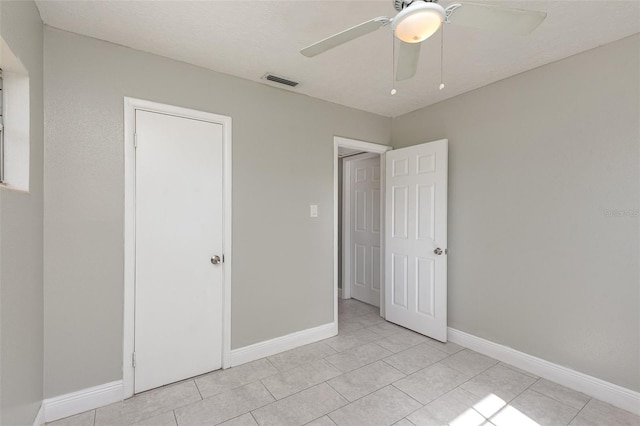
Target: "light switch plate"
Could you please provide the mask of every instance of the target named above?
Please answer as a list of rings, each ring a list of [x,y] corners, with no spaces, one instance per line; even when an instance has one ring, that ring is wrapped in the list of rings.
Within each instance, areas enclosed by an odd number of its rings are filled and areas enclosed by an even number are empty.
[[[310,217],[318,217],[318,205],[312,205],[314,204],[310,205]]]

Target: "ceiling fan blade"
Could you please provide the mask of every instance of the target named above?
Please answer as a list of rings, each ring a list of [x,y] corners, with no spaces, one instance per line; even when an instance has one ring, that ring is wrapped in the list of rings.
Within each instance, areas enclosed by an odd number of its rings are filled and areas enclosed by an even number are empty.
[[[398,81],[406,80],[412,78],[416,73],[419,61],[420,53],[421,43],[407,43],[401,41],[398,53],[398,59],[395,79]]]
[[[378,17],[360,24],[336,34],[329,37],[302,49],[300,53],[308,57],[313,57],[328,50],[355,39],[370,33],[390,23],[390,19],[386,17]]]
[[[499,6],[469,3],[461,3],[460,7],[452,7],[458,5],[452,5],[448,8],[452,9],[449,19],[450,23],[469,27],[502,32],[518,35],[525,35],[531,33],[534,29],[538,27],[547,16],[546,12],[533,11],[521,9],[507,8]]]

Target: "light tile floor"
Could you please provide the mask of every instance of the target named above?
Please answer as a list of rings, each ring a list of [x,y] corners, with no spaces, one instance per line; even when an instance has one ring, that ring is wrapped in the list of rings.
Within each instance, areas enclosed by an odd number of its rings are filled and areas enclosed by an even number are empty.
[[[339,302],[339,336],[226,370],[218,371],[140,394],[124,402],[110,405],[51,423],[56,426],[110,426],[121,425],[174,426],[228,425],[243,426],[268,425],[363,426],[386,425],[493,425],[498,426],[545,425],[597,426],[640,425],[640,417],[452,343],[443,344],[382,320],[376,308],[352,299]]]

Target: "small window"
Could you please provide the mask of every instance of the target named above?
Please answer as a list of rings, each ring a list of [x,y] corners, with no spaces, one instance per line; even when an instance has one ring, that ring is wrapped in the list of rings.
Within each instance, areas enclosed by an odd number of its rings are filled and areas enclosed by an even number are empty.
[[[0,50],[2,54],[0,60],[0,188],[22,191],[29,191],[30,122],[29,75],[27,69],[13,52],[4,39],[0,35]]]
[[[3,115],[3,93],[2,88],[3,84],[2,73],[2,69],[0,69],[0,183],[4,183],[4,135],[3,122],[4,124]]]

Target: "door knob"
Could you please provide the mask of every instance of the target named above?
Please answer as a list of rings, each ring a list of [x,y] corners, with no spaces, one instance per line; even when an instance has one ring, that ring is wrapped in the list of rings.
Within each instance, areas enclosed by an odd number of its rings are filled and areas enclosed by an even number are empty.
[[[441,255],[443,254],[443,250],[442,249],[438,247],[439,248],[434,249],[434,253],[437,255]]]
[[[211,263],[215,265],[221,263],[221,259],[220,256],[216,255],[214,255],[211,259]]]

